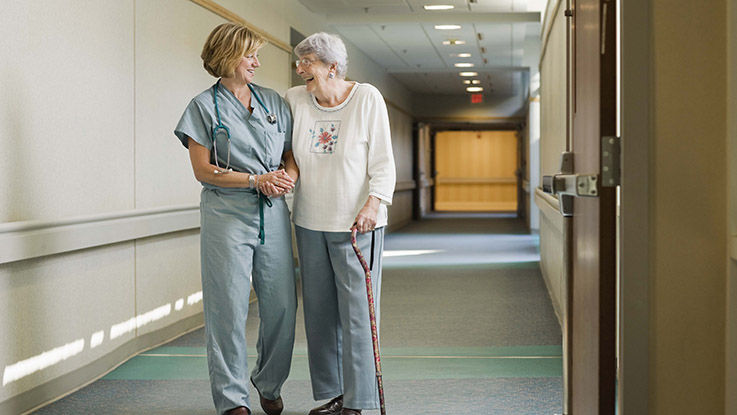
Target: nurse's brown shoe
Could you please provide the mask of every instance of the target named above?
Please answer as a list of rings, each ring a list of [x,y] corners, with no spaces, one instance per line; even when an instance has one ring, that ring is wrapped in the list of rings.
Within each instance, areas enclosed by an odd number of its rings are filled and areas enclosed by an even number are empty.
[[[226,412],[225,415],[249,415],[252,413],[245,407],[241,406],[241,407],[234,408]]]
[[[262,408],[267,415],[280,415],[283,410],[283,402],[281,396],[275,400],[270,400],[263,397],[258,389],[255,384],[251,377],[251,382],[254,386],[259,394],[260,404]]]
[[[343,408],[341,414],[342,415],[359,415],[361,414],[361,410],[350,409],[348,408]]]
[[[343,395],[340,395],[325,404],[315,408],[310,411],[308,415],[341,415],[341,411],[343,408]]]

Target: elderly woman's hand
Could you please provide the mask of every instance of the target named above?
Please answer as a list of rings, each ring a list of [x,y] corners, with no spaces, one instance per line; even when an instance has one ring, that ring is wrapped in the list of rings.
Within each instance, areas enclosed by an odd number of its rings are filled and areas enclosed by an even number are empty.
[[[373,231],[376,225],[378,212],[380,201],[377,197],[371,195],[366,202],[356,217],[353,225],[351,229],[355,228],[362,233]]]
[[[287,174],[285,170],[282,169],[264,174],[258,176],[258,185],[259,191],[269,197],[276,196],[280,196],[288,192],[294,188],[294,180]]]

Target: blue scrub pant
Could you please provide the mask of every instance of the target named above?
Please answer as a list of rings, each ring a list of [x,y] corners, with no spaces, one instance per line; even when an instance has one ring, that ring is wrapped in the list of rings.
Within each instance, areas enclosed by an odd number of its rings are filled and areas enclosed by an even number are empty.
[[[296,307],[296,293],[291,238],[291,228],[288,209],[283,197],[272,199],[273,206],[264,208],[265,242],[262,246],[258,238],[259,226],[258,197],[254,192],[203,189],[201,196],[201,253],[203,298],[208,365],[213,398],[218,415],[238,406],[251,407],[249,400],[249,380],[245,330],[252,276],[254,289],[258,298],[260,322],[257,346],[258,358],[250,376],[263,396],[268,399],[278,399],[282,386],[289,374],[293,349]]]
[[[354,409],[377,409],[379,404],[364,271],[351,246],[349,232],[325,232],[315,231],[296,226],[296,235],[302,281],[303,300],[310,372],[314,400],[330,399],[344,394],[344,407]],[[378,330],[384,227],[375,230],[374,262],[372,272],[372,282]],[[358,246],[368,264],[371,256],[371,233],[357,235]]]

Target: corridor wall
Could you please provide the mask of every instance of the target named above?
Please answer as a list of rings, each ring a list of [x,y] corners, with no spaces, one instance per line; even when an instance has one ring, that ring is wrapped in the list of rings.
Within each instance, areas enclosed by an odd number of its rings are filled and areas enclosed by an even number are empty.
[[[540,67],[540,98],[539,175],[554,174],[560,170],[560,155],[569,148],[566,121],[566,90],[567,86],[566,71],[566,19],[564,15],[565,3],[559,0],[550,0],[548,4],[542,33],[543,45]],[[568,259],[569,249],[570,219],[561,215],[557,198],[544,194],[539,187],[534,192],[535,202],[540,211],[539,222],[541,261],[541,269],[559,322],[563,325],[567,300]],[[542,180],[538,177],[538,184]]]
[[[191,1],[113,1],[45,0],[5,4],[0,19],[0,35],[3,40],[0,92],[0,163],[6,173],[0,179],[0,335],[0,414],[18,414],[96,378],[135,353],[202,324],[199,269],[199,185],[193,178],[187,152],[173,136],[172,130],[188,101],[215,81],[202,69],[199,55],[206,36],[224,18]],[[411,116],[400,111],[409,101],[406,90],[352,45],[348,45],[351,62],[348,77],[377,85],[391,103],[390,109],[399,177],[411,177]],[[286,1],[220,2],[278,39],[288,40],[290,26],[298,27],[306,33],[327,29],[324,19],[305,10],[297,0]],[[283,93],[289,88],[290,52],[272,44],[263,47],[256,82]],[[406,195],[398,194],[391,215],[401,221],[412,214]]]

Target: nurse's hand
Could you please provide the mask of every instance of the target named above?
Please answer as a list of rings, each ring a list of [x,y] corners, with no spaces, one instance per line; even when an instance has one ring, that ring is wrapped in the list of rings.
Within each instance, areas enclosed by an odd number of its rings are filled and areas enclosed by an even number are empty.
[[[356,228],[359,232],[364,233],[369,232],[374,230],[376,225],[380,200],[375,196],[371,195],[366,202],[354,220],[354,224],[351,229]]]
[[[258,185],[260,191],[268,196],[280,195],[291,191],[294,187],[294,180],[287,174],[285,170],[282,169],[264,174],[258,176]]]

